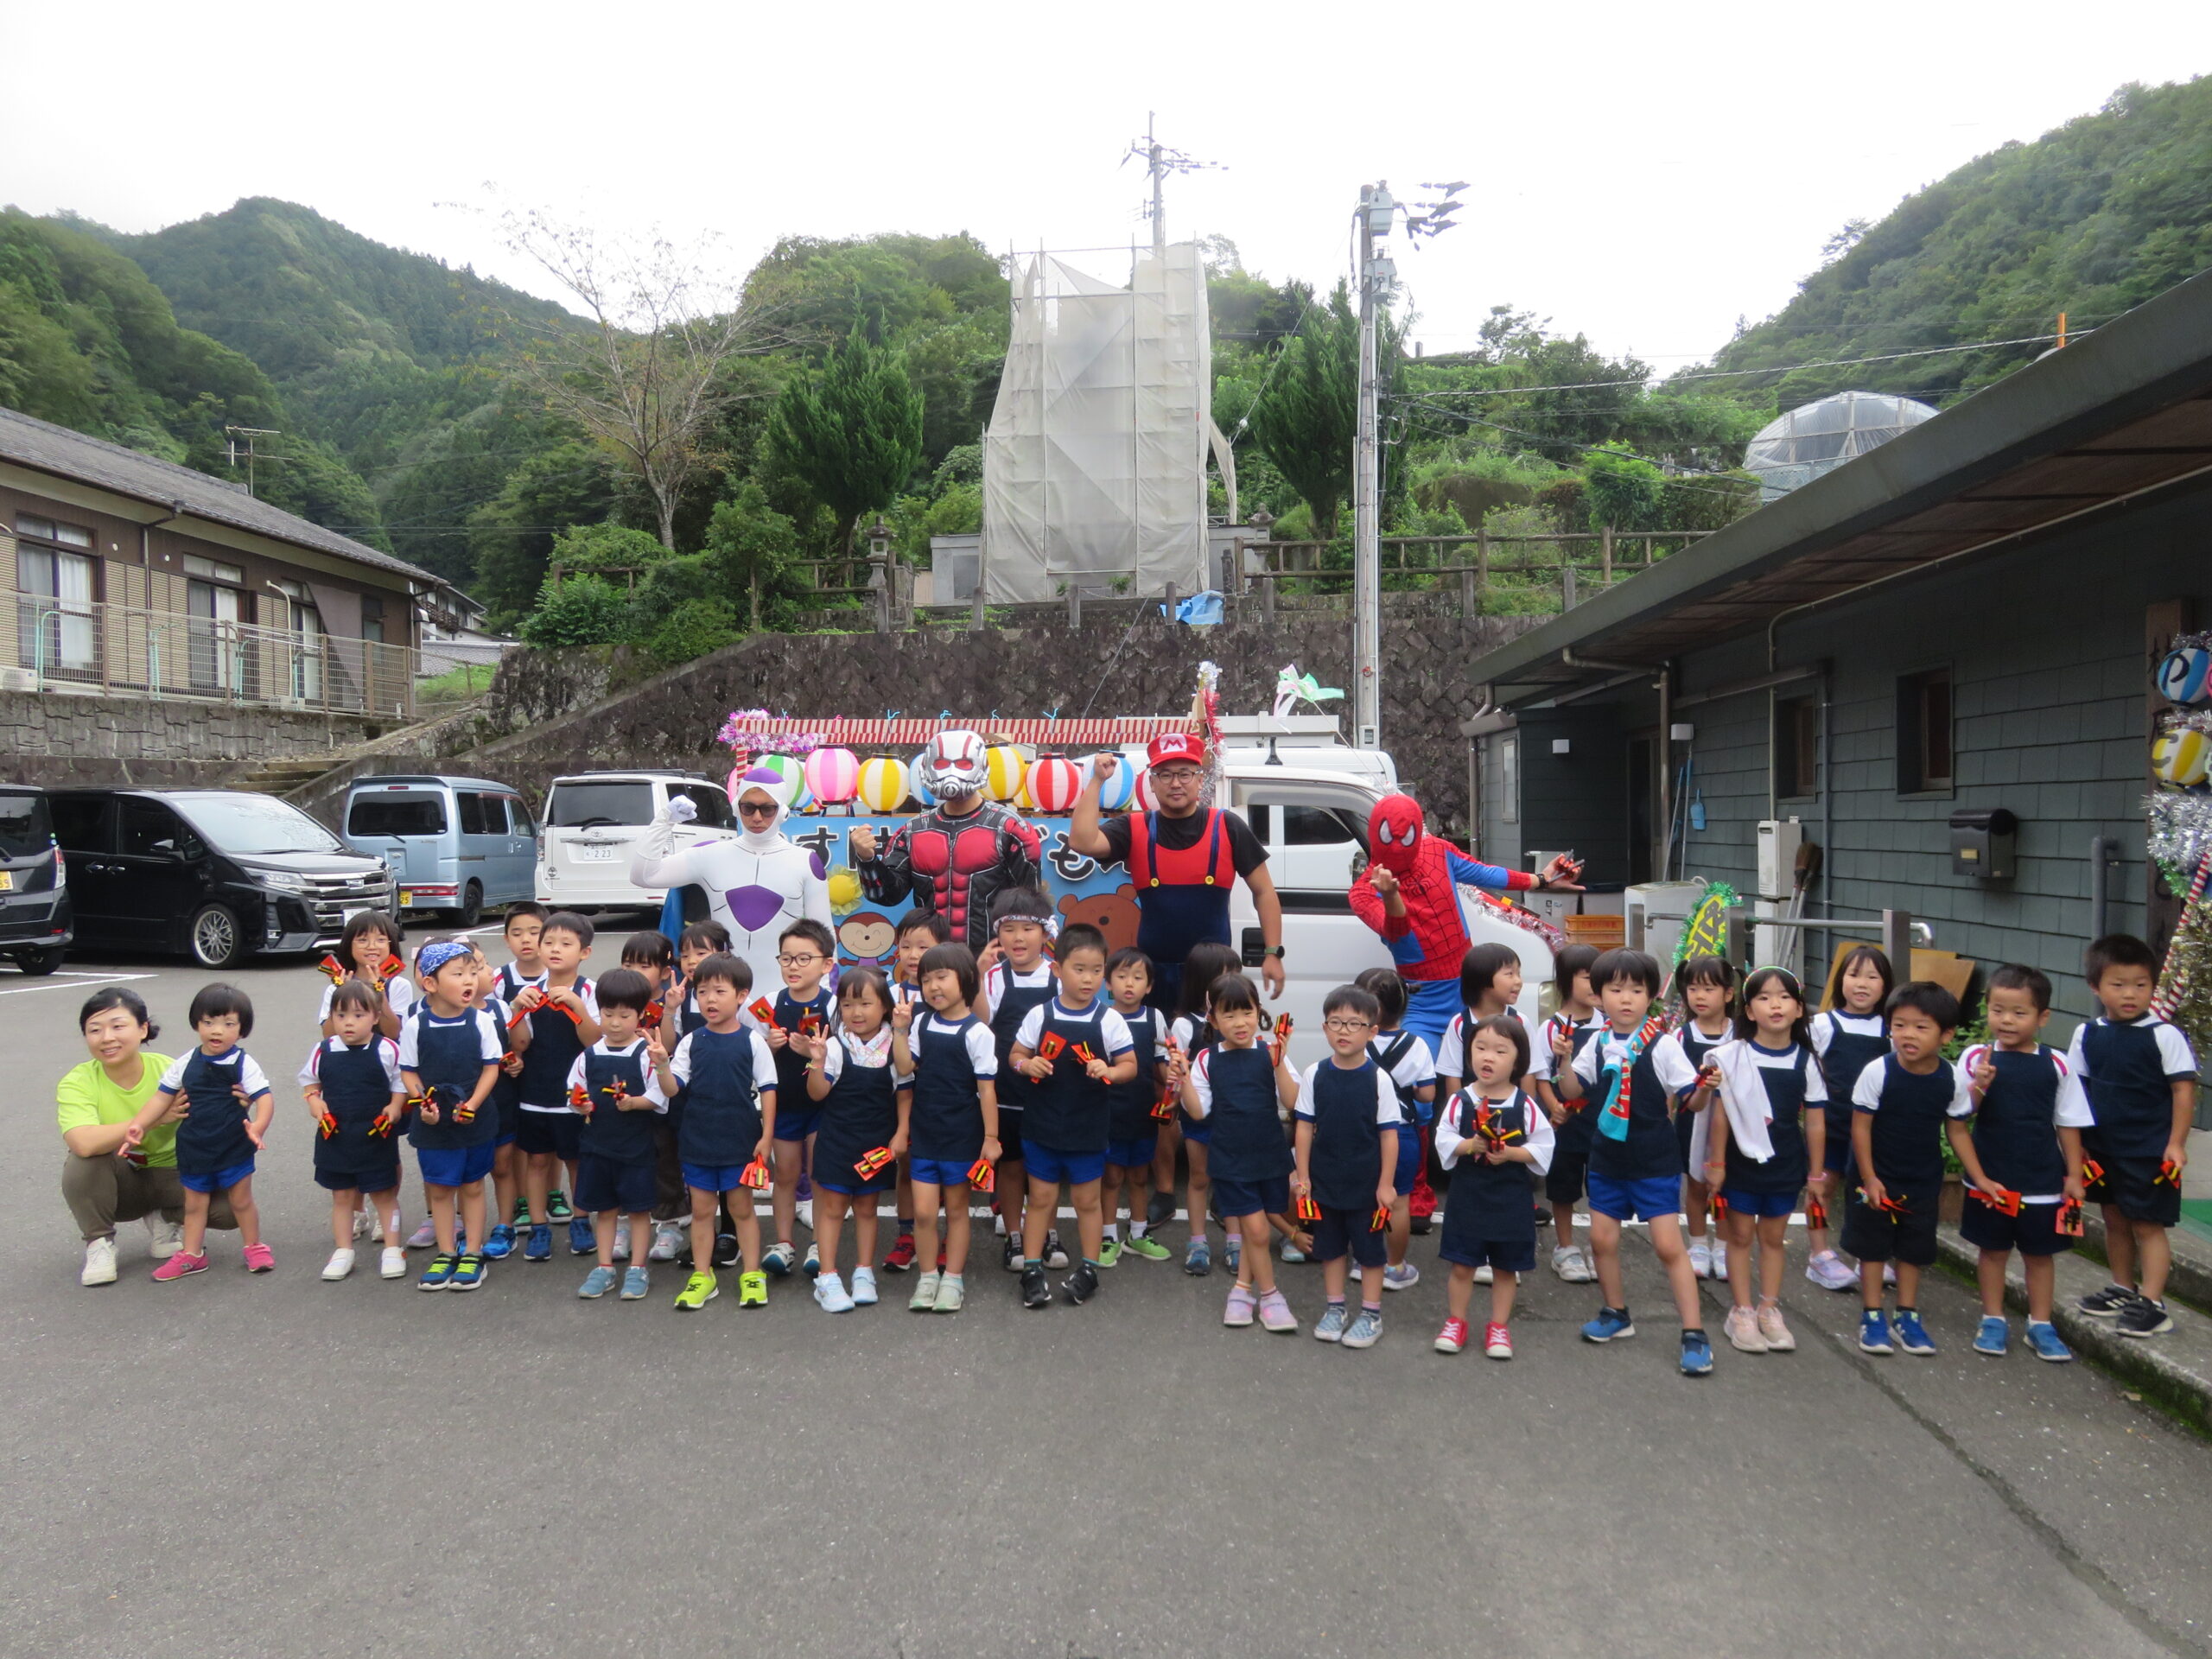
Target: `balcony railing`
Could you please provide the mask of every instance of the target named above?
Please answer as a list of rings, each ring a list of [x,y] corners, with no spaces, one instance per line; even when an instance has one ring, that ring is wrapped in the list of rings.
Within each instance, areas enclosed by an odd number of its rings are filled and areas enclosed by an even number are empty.
[[[48,690],[202,699],[306,710],[410,717],[414,710],[417,652],[409,646],[261,626],[216,619],[104,602],[21,594],[13,595],[14,627],[0,629],[0,689]]]

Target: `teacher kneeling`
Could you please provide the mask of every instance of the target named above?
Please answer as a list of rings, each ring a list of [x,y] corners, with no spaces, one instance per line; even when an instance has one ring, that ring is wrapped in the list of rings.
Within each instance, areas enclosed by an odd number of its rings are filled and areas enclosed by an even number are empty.
[[[155,1093],[172,1058],[144,1048],[158,1034],[142,998],[128,988],[112,987],[96,991],[80,1008],[80,1027],[92,1058],[65,1075],[57,1088],[59,1126],[67,1150],[61,1178],[62,1195],[86,1243],[80,1284],[91,1287],[116,1281],[115,1231],[118,1223],[143,1219],[149,1234],[153,1259],[163,1261],[180,1249],[183,1194],[175,1163],[176,1116],[149,1128],[136,1153],[121,1156],[124,1128]],[[211,1205],[209,1225],[227,1230],[237,1225],[227,1201],[217,1194]]]

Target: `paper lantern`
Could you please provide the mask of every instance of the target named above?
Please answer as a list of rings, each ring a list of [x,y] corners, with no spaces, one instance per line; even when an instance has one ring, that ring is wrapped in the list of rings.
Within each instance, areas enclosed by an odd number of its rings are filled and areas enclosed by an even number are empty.
[[[753,770],[772,772],[784,779],[787,789],[791,811],[798,812],[810,809],[814,798],[807,785],[804,766],[797,757],[779,753],[766,753],[755,758]]]
[[[813,796],[825,805],[839,805],[853,801],[858,790],[859,762],[849,750],[839,747],[818,749],[806,758],[804,768],[804,781]]]
[[[1127,755],[1116,753],[1114,756],[1116,769],[1112,776],[1106,779],[1102,788],[1102,808],[1108,811],[1120,810],[1128,807],[1135,798],[1139,777],[1138,770]]]
[[[2212,766],[2212,741],[2203,734],[2186,727],[2163,733],[2153,742],[2152,752],[2152,772],[2161,782],[2190,789],[2207,783],[2209,766]]]
[[[1084,775],[1073,762],[1063,756],[1052,755],[1039,758],[1029,769],[1025,795],[1038,811],[1053,815],[1065,814],[1071,809],[1085,782]]]
[[[990,799],[999,802],[1013,802],[1020,797],[1027,770],[1028,760],[1020,750],[1010,746],[991,747],[987,753],[984,792]]]
[[[2183,646],[2170,652],[2160,664],[2156,679],[2158,693],[2172,703],[2192,704],[2203,701],[2208,694],[2208,678],[2212,678],[2212,652],[2200,646]]]
[[[904,763],[895,759],[876,758],[860,763],[855,785],[859,801],[872,812],[893,813],[904,804],[909,791],[908,769]]]
[[[1153,791],[1148,770],[1136,773],[1133,788],[1132,810],[1151,813],[1158,809],[1158,800]]]

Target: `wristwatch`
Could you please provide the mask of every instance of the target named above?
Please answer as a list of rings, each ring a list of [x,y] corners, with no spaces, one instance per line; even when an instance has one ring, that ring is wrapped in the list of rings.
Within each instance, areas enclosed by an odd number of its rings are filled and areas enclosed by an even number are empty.
[[[1277,944],[1265,946],[1261,952],[1262,957],[1281,959],[1285,957],[1285,950],[1283,945]]]

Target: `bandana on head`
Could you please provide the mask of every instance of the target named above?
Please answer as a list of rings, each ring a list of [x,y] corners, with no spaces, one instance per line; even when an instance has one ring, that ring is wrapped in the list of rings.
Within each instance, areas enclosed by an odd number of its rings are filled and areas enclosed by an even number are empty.
[[[1000,925],[1009,922],[1034,924],[1043,928],[1049,938],[1057,939],[1061,918],[1056,912],[1042,907],[1021,907],[1005,910],[995,914],[993,919],[994,932]]]
[[[459,957],[474,956],[473,948],[467,944],[451,941],[440,941],[425,945],[418,954],[416,960],[418,973],[426,979],[434,976],[443,966]]]

